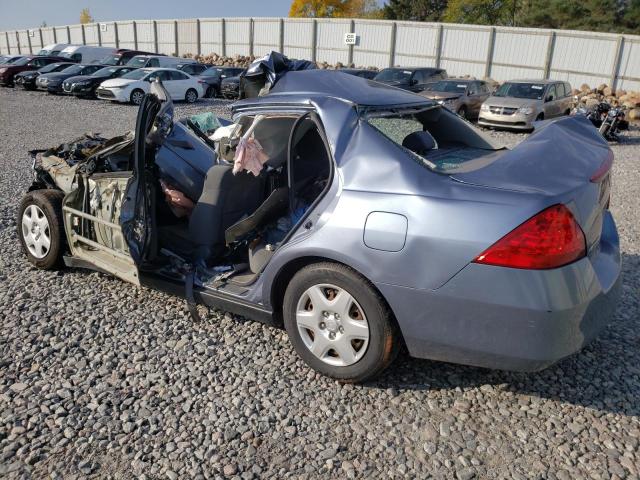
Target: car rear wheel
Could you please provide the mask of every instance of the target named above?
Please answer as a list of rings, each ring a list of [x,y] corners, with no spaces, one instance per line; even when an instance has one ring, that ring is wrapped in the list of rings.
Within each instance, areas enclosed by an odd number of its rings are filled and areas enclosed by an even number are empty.
[[[62,200],[65,193],[55,190],[36,190],[25,195],[18,209],[17,224],[18,234],[23,251],[26,255],[29,262],[41,269],[49,270],[60,266],[65,243],[62,210]]]
[[[136,90],[133,90],[130,96],[130,101],[135,105],[140,105],[142,102],[145,94],[143,90],[139,89],[134,89]]]
[[[458,110],[457,113],[461,118],[466,119],[467,117],[467,111],[465,106],[461,106]]]
[[[305,267],[294,276],[286,291],[283,305],[284,323],[290,339],[299,356],[312,368],[320,373],[345,382],[362,382],[377,375],[394,359],[398,349],[397,332],[388,306],[367,280],[348,267],[331,263],[320,263]]]
[[[198,95],[195,89],[188,89],[185,95],[185,101],[188,103],[193,103],[197,101],[198,97]]]
[[[207,89],[205,97],[208,98],[214,98],[218,96],[218,93],[216,88],[214,87],[216,86],[209,86]]]

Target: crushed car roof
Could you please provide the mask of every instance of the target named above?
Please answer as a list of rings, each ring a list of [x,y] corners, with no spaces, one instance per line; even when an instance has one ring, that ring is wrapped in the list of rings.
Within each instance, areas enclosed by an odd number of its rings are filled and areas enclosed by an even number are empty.
[[[236,103],[237,107],[259,103],[271,103],[275,101],[279,103],[307,103],[315,98],[326,97],[333,97],[363,106],[379,106],[409,104],[416,104],[435,105],[435,103],[416,94],[380,83],[344,73],[326,70],[305,70],[288,72],[274,85],[268,95],[261,97],[242,100]]]

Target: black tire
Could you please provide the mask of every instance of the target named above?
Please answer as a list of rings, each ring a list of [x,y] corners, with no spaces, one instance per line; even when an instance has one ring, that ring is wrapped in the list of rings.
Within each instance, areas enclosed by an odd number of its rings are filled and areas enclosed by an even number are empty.
[[[352,269],[343,265],[328,262],[309,265],[297,272],[290,282],[285,293],[283,304],[284,324],[291,342],[300,357],[312,368],[322,374],[342,382],[357,383],[373,378],[384,370],[396,358],[399,348],[398,332],[390,310],[385,301],[367,280]],[[331,284],[348,292],[362,309],[369,328],[369,341],[363,356],[353,364],[345,366],[333,366],[316,357],[306,345],[299,332],[296,317],[296,313],[298,302],[309,288],[321,284]]]
[[[194,103],[196,102],[198,98],[198,94],[196,90],[192,88],[191,88],[186,91],[185,96],[185,101],[188,103]]]
[[[139,105],[141,104],[144,97],[145,93],[143,90],[139,89],[135,89],[131,92],[130,97],[130,102],[135,105]],[[142,96],[139,95],[142,94]]]
[[[535,120],[536,121],[540,121],[544,120],[544,113],[539,113]]]
[[[19,206],[16,224],[18,236],[23,251],[27,257],[28,261],[40,269],[47,270],[57,269],[62,266],[62,257],[64,253],[66,243],[64,229],[62,209],[62,200],[65,194],[58,190],[45,190],[37,190],[27,193],[23,198]],[[38,207],[44,214],[48,223],[50,242],[49,248],[45,255],[41,258],[34,256],[27,246],[22,224],[23,216],[28,207],[34,205]]]
[[[466,119],[467,119],[467,111],[466,106],[462,106],[458,109],[457,113],[461,118]]]
[[[209,85],[206,91],[205,98],[215,98],[217,95],[217,91],[214,85]]]

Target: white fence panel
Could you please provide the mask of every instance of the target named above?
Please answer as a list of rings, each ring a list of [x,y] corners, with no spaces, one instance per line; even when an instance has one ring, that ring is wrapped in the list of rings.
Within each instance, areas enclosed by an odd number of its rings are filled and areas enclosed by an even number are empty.
[[[403,66],[435,66],[436,51],[438,39],[438,28],[433,24],[423,24],[412,22],[398,22],[397,27],[394,65]]]
[[[557,32],[555,41],[551,66],[551,77],[569,81],[585,74],[591,78],[591,82],[596,81],[608,83],[614,66],[617,41],[616,37],[598,36],[591,34],[575,34],[563,32]]]
[[[524,35],[515,29],[496,29],[490,76],[495,79],[532,78],[543,78],[549,39],[549,33],[545,32],[527,31]]]
[[[65,43],[69,44],[73,42],[70,41],[69,35],[69,31],[68,33],[67,27],[63,26],[61,27],[54,27],[56,35],[57,41],[54,43]]]
[[[640,91],[640,39],[636,40],[625,39],[622,46],[620,65],[618,73],[619,77],[623,77],[618,80],[617,87],[619,89]]]
[[[249,18],[234,18],[226,20],[226,54],[230,56],[237,55],[250,55],[249,42],[251,25]]]
[[[99,24],[88,24],[84,26],[85,30],[85,45],[99,46],[101,40],[99,37]]]
[[[43,27],[42,29],[41,27],[42,34],[42,38],[44,46],[52,44],[57,43],[55,37],[54,32],[54,28],[52,27]]]
[[[7,36],[5,32],[1,32],[3,33],[0,33],[0,53],[4,54],[8,54],[9,52],[9,46],[7,42]]]
[[[119,48],[124,48],[135,49],[135,40],[134,25],[132,21],[125,21],[121,22],[118,22],[118,28]]]
[[[70,40],[69,43],[74,44],[81,45],[83,44],[83,40],[82,25],[73,25],[69,27]]]
[[[222,46],[221,42],[222,28],[222,20],[218,19],[202,19],[200,23],[201,33],[201,48],[202,54],[206,55],[214,53],[218,54],[222,54]]]
[[[102,46],[109,46],[116,47],[116,26],[115,22],[109,22],[107,23],[101,23],[99,24]]]
[[[154,30],[153,21],[147,20],[136,21],[136,27],[138,46],[138,50],[151,52],[155,52],[154,34]]]
[[[25,53],[19,48],[18,39],[18,38],[15,31],[9,32],[9,33],[8,37],[9,47],[12,54],[23,53]]]
[[[518,79],[543,79],[544,75],[544,68],[515,67],[499,65],[493,65],[489,76],[493,79],[499,81]]]
[[[260,57],[272,51],[280,51],[280,19],[267,18],[269,19],[254,19],[253,50],[255,56]]]
[[[42,46],[39,29],[34,29],[32,30],[28,30],[27,33],[30,34],[31,48],[32,53],[36,53],[40,51],[42,48]]]
[[[284,44],[283,53],[292,58],[311,59],[312,55],[311,45],[313,40],[313,20],[305,19],[284,19]]]
[[[158,47],[158,52],[163,54],[172,55],[176,53],[175,42],[175,23],[171,20],[158,20],[157,23]]]
[[[29,48],[29,40],[27,30],[17,31],[18,39],[18,44],[20,48],[21,53],[25,54],[31,53],[31,52]]]
[[[332,64],[340,62],[346,65],[349,59],[349,48],[344,42],[344,34],[350,32],[350,21],[346,20],[323,20],[318,22],[317,27],[317,45],[316,49],[317,61],[321,62],[325,61]]]
[[[489,46],[490,34],[489,29],[470,29],[465,27],[451,26],[444,26],[442,34],[441,57],[440,66],[446,69],[449,74],[453,76],[470,75],[480,78],[484,76]]]
[[[385,22],[369,22],[356,20],[355,25],[355,32],[358,36],[358,43],[354,46],[353,59],[353,63],[358,66],[377,66],[381,67],[388,66],[390,55],[392,24]]]
[[[178,53],[181,55],[188,53],[195,55],[198,53],[198,45],[197,20],[193,19],[189,19],[187,20],[179,20],[177,24],[178,26],[178,37],[179,41],[178,46]]]

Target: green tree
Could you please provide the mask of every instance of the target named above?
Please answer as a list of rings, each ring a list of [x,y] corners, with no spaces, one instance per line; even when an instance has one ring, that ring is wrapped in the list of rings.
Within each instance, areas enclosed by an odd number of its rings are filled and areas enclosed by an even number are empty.
[[[448,0],[391,0],[382,7],[382,16],[387,19],[400,20],[425,21],[441,21],[443,14],[447,7]]]
[[[83,8],[80,14],[80,23],[83,24],[93,23],[95,21],[92,17],[88,8]]]
[[[516,5],[515,0],[450,0],[443,17],[444,21],[456,23],[470,23],[490,25],[512,25],[516,23]]]
[[[623,13],[622,18],[622,23],[625,29],[631,33],[635,33],[636,34],[640,33],[640,0],[631,0]]]
[[[324,17],[355,18],[375,18],[381,16],[376,0],[293,0],[289,12],[289,17],[319,18]]]

